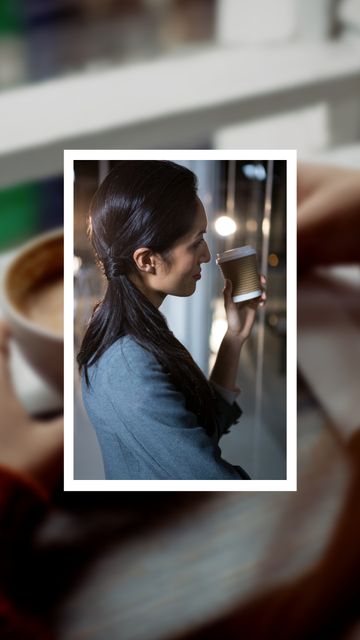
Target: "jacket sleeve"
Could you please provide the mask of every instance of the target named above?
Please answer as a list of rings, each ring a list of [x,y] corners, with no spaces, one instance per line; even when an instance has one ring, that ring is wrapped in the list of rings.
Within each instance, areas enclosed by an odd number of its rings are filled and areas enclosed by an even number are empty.
[[[230,432],[230,428],[233,424],[237,423],[243,412],[235,399],[240,391],[234,392],[224,389],[219,385],[211,381],[209,381],[214,393],[215,410],[219,432],[219,439],[225,434]]]
[[[128,446],[138,457],[143,458],[156,469],[157,475],[166,479],[217,479],[238,480],[242,477],[235,467],[221,458],[221,450],[207,434],[203,427],[198,424],[195,414],[187,409],[183,394],[177,390],[154,356],[136,343],[128,344],[114,355],[107,369],[107,383],[106,387],[107,401],[111,402],[119,420],[119,424]],[[123,358],[121,365],[117,361],[118,357]]]

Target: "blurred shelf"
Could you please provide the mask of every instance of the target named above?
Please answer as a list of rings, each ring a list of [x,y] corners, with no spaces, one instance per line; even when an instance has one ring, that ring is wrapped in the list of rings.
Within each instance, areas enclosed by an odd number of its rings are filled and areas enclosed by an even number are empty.
[[[3,124],[0,139],[0,187],[61,173],[63,164],[63,149],[122,148],[163,148],[175,146],[190,147],[223,126],[252,120],[277,113],[288,112],[321,102],[335,102],[358,95],[360,84],[360,44],[356,41],[335,41],[331,43],[301,43],[269,47],[241,48],[207,47],[160,59],[113,68],[72,75],[7,91],[0,95],[0,120]]]

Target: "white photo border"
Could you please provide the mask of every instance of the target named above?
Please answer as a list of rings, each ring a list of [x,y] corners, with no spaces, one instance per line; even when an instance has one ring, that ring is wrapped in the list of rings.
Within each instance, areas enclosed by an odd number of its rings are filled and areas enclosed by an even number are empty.
[[[296,237],[297,217],[296,213],[297,207],[296,191],[297,187],[297,150],[244,149],[234,150],[183,150],[64,150],[64,328],[64,433],[64,491],[230,491],[297,491],[297,382],[296,373],[297,351],[297,248]],[[286,479],[279,480],[138,480],[74,479],[74,292],[73,269],[74,243],[74,160],[126,160],[140,160],[144,159],[165,160],[286,160],[287,172],[286,208],[287,212],[286,257],[287,289],[286,300],[287,320],[286,391]]]

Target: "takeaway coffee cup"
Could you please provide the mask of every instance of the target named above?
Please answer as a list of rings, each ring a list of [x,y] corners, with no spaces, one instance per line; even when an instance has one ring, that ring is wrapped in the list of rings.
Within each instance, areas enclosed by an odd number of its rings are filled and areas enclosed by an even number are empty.
[[[226,251],[217,255],[216,262],[221,269],[225,279],[230,279],[232,283],[232,298],[234,302],[241,302],[259,297],[262,292],[259,276],[257,271],[256,252],[251,246],[246,245]]]
[[[45,381],[58,391],[62,392],[63,382],[63,229],[41,235],[25,245],[17,252],[5,269],[1,285],[2,310],[11,330],[13,336],[26,359]]]

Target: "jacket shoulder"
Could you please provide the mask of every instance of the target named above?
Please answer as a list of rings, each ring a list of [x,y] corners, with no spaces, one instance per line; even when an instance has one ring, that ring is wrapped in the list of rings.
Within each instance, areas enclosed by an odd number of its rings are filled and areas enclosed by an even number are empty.
[[[160,367],[154,355],[138,343],[130,336],[123,336],[113,343],[101,357],[98,362],[98,372],[104,371],[108,374],[115,370],[117,377],[142,377],[144,371],[150,367],[154,368]]]

